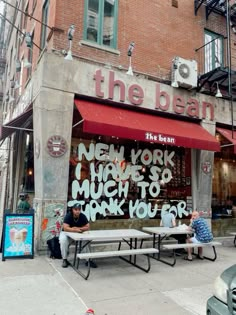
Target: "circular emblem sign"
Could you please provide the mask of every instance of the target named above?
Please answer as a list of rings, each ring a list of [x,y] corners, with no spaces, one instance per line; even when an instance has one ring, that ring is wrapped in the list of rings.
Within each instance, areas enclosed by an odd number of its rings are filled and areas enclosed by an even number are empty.
[[[50,137],[47,142],[47,148],[49,155],[51,155],[53,157],[59,157],[63,155],[64,155],[67,150],[67,144],[64,138],[58,135],[53,135],[55,136]]]
[[[203,162],[202,165],[202,170],[205,174],[209,174],[211,171],[212,166],[210,162]]]

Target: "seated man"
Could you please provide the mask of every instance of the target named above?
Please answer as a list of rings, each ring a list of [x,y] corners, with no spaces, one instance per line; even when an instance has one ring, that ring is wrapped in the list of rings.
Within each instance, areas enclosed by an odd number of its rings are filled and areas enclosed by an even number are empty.
[[[59,237],[61,252],[63,260],[62,267],[64,268],[68,267],[68,263],[67,258],[68,254],[69,246],[72,241],[69,238],[64,232],[70,232],[81,233],[89,230],[90,226],[86,216],[82,213],[81,212],[81,206],[78,202],[78,204],[73,205],[72,212],[67,213],[64,219],[63,226],[62,230]],[[90,261],[90,266],[94,268],[98,267],[97,266],[94,261]],[[87,246],[83,249],[85,250],[89,250],[88,246]]]
[[[161,214],[161,219],[160,226],[169,227],[169,228],[176,227],[176,222],[175,217],[172,213],[167,210]],[[178,244],[182,244],[186,242],[186,234],[171,234],[170,237],[175,238],[178,242]],[[181,253],[184,251],[180,249],[175,251],[177,252],[175,253]]]
[[[191,221],[190,219],[190,224],[189,228],[190,230],[194,230],[194,236],[187,239],[187,243],[207,243],[212,241],[213,240],[213,236],[211,232],[205,219],[199,216],[199,212],[195,211],[193,211]],[[183,259],[187,260],[192,261],[192,249],[188,247],[187,252],[188,250],[188,255]],[[203,248],[199,246],[198,251],[198,256],[196,256],[200,259],[204,259],[203,256]]]

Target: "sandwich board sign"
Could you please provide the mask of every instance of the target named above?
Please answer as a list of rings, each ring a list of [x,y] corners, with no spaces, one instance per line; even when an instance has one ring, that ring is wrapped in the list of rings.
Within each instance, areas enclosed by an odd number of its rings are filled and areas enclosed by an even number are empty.
[[[5,211],[3,219],[2,244],[2,261],[5,261],[5,259],[16,258],[34,258],[34,213],[23,213],[25,214],[7,213]]]

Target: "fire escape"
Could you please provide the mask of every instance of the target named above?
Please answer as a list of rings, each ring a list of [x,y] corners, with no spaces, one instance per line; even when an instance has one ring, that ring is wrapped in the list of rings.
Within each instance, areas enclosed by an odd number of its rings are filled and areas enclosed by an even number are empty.
[[[222,36],[216,37],[209,41],[205,40],[205,44],[195,50],[198,59],[199,65],[198,90],[199,92],[207,94],[215,94],[218,88],[222,94],[222,97],[231,101],[236,100],[236,42],[234,36],[236,40],[236,3],[232,5],[230,0],[194,0],[194,5],[195,15],[197,15],[201,7],[205,7],[205,14],[207,21],[211,13],[221,15],[226,25],[226,32]],[[220,40],[222,41],[222,54],[217,53],[217,46]],[[209,67],[209,63],[214,59],[213,66]],[[215,49],[212,48],[214,44]],[[220,55],[223,58],[219,58]]]

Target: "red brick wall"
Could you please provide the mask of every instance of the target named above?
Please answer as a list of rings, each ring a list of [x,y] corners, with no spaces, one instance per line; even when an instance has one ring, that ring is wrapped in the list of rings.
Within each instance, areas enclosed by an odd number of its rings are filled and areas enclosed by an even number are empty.
[[[68,49],[67,30],[70,24],[75,24],[76,30],[73,42],[73,54],[84,58],[88,58],[98,62],[105,62],[117,66],[122,65],[125,69],[130,64],[127,55],[127,49],[130,41],[135,41],[135,49],[133,53],[132,64],[134,71],[141,72],[163,79],[170,79],[171,62],[174,56],[179,56],[188,59],[198,59],[194,50],[204,44],[204,28],[220,33],[225,35],[226,29],[225,18],[212,12],[207,22],[205,16],[205,8],[203,5],[199,10],[197,16],[194,15],[194,0],[167,0],[163,1],[135,0],[119,0],[118,29],[118,37],[117,48],[120,52],[120,55],[115,54],[95,48],[78,44],[83,37],[83,26],[84,0],[71,0],[69,1],[61,0],[50,1],[50,12],[49,25],[61,29],[62,32],[56,30],[48,44],[48,49],[54,48],[58,50]],[[41,19],[43,1],[38,0],[36,9],[34,15],[36,18]],[[39,45],[41,25],[36,22],[35,33],[35,42]],[[34,47],[35,54],[34,65],[36,65],[38,55],[38,49]],[[28,28],[30,31],[33,20],[28,20]],[[178,8],[172,6],[172,2],[178,3]],[[29,0],[29,4],[33,1]]]

